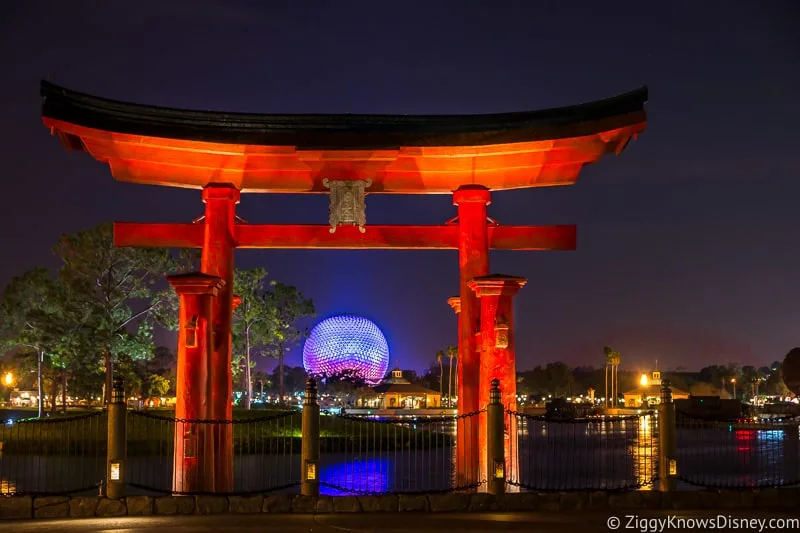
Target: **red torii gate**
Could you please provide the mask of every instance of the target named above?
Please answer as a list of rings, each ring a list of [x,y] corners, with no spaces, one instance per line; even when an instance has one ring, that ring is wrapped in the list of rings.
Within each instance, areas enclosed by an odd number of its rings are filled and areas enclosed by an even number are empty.
[[[235,300],[232,291],[235,248],[450,249],[459,251],[460,296],[450,302],[459,314],[458,413],[478,412],[488,401],[488,383],[498,377],[507,407],[514,408],[516,395],[511,298],[526,280],[509,276],[489,276],[489,250],[574,250],[576,237],[575,226],[502,226],[487,217],[491,190],[574,184],[582,167],[609,152],[620,153],[631,139],[645,130],[646,88],[604,100],[560,109],[491,115],[435,116],[305,115],[265,115],[174,110],[119,102],[82,94],[42,81],[43,121],[68,149],[89,152],[96,160],[108,163],[114,177],[120,181],[201,189],[206,211],[201,223],[179,224],[114,223],[115,246],[202,248],[201,274],[173,276],[169,280],[181,297],[176,418],[232,420],[231,323]],[[194,436],[192,454],[185,453],[183,435],[176,435],[174,490],[229,492],[233,489],[232,437],[228,426],[222,426],[217,435]],[[235,216],[241,192],[330,193],[330,225],[270,225],[245,223]],[[452,194],[458,217],[440,226],[366,226],[365,197],[367,193]],[[479,463],[481,479],[486,479],[485,437],[458,435],[459,464],[471,469]]]

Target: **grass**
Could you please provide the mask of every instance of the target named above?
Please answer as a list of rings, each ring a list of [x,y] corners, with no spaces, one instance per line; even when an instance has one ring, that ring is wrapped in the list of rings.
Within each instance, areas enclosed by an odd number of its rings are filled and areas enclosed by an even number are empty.
[[[98,410],[81,410],[75,409],[66,414],[37,420],[17,415],[17,423],[0,425],[0,440],[3,452],[21,455],[41,455],[54,456],[75,455],[92,456],[105,454],[107,435],[107,414]],[[320,419],[320,451],[333,453],[378,451],[417,450],[433,449],[452,445],[453,433],[422,423],[417,426],[394,424],[364,419],[359,420],[323,415]],[[302,414],[296,411],[256,410],[235,410],[233,419],[240,422],[231,424],[234,454],[279,454],[300,453],[302,440]],[[173,410],[147,410],[144,414],[129,412],[127,419],[127,447],[129,456],[172,456],[176,427]],[[226,425],[198,423],[178,426],[177,431],[189,430],[197,433],[200,428],[222,428]],[[0,410],[0,419],[8,419],[8,410]]]

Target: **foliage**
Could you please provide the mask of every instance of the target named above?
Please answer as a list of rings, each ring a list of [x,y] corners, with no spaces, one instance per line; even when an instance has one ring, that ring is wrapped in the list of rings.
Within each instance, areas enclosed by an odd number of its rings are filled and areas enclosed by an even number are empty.
[[[281,401],[285,393],[285,384],[284,359],[286,354],[304,338],[308,335],[307,330],[298,329],[297,322],[302,318],[314,316],[315,312],[313,301],[305,297],[296,287],[273,281],[269,290],[264,293],[264,300],[266,308],[270,310],[273,326],[271,338],[265,347],[265,352],[278,360],[279,393]]]
[[[546,366],[538,366],[531,370],[520,373],[521,380],[518,386],[518,391],[525,394],[538,395],[545,395],[549,393],[560,395],[567,395],[578,389],[572,370],[569,366],[561,362],[548,363]]]
[[[252,383],[251,370],[255,364],[253,360],[253,355],[263,355],[263,350],[272,338],[274,326],[273,310],[268,307],[268,302],[265,297],[266,270],[262,268],[255,268],[247,270],[236,269],[234,275],[234,294],[242,300],[234,312],[232,328],[233,338],[232,369],[235,379],[243,376],[246,394],[244,399],[245,407],[249,410],[252,396]]]
[[[75,302],[87,311],[87,326],[91,329],[96,354],[104,359],[106,378],[106,395],[110,395],[112,364],[128,370],[126,378],[133,378],[132,362],[148,358],[152,355],[152,324],[157,321],[168,327],[174,326],[174,313],[171,307],[176,305],[171,290],[163,286],[164,276],[179,269],[179,260],[174,260],[167,249],[114,247],[112,224],[106,223],[93,228],[62,236],[54,250],[63,262],[59,275],[61,283],[67,287]]]
[[[800,396],[800,348],[794,348],[789,351],[784,360],[781,367],[781,373],[782,379],[788,389],[793,393]]]
[[[16,354],[29,359],[31,369],[37,371],[37,357],[43,357],[42,378],[47,382],[52,400],[50,409],[54,411],[59,380],[64,387],[69,375],[76,375],[93,366],[93,362],[88,356],[94,341],[88,321],[89,312],[66,286],[53,277],[47,269],[36,268],[14,278],[5,288],[0,306],[0,324],[3,345],[8,349],[14,349]]]
[[[621,354],[610,347],[606,345],[603,350],[606,358],[606,364],[614,366],[621,364]]]
[[[307,375],[303,366],[284,366],[283,379],[285,392],[292,394],[305,391]],[[276,366],[271,375],[269,387],[273,393],[279,393],[281,390],[275,387],[280,381],[280,367]]]
[[[152,374],[148,376],[147,391],[147,397],[160,397],[164,396],[169,392],[171,385],[170,381],[166,377],[156,374]]]
[[[334,374],[323,374],[315,377],[322,391],[326,393],[334,395],[343,400],[344,405],[352,405],[353,398],[356,391],[366,386],[367,384],[359,372],[355,369],[346,369],[342,371]]]

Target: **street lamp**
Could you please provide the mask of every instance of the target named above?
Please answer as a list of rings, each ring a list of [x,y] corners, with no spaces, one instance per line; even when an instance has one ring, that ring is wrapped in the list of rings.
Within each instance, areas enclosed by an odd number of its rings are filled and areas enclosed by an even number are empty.
[[[648,378],[647,374],[643,373],[641,376],[640,381],[640,385],[643,387],[647,387],[648,383]]]
[[[14,382],[14,377],[13,373],[9,371],[10,372],[6,372],[3,378],[3,381],[5,385],[10,387]]]
[[[732,383],[733,387],[733,399],[736,399],[736,378],[731,378],[730,381]]]

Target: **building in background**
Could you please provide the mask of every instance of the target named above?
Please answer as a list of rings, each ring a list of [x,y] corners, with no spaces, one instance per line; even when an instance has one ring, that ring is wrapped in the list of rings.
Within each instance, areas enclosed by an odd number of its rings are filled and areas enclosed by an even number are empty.
[[[356,405],[360,407],[379,409],[437,409],[442,407],[441,398],[441,393],[410,382],[403,377],[401,369],[397,368],[392,371],[391,376],[378,385],[369,389],[365,389],[359,394]]]
[[[635,408],[648,407],[660,404],[662,383],[660,371],[654,370],[649,378],[646,374],[642,374],[638,388],[623,393],[624,401],[625,408]],[[690,395],[689,392],[674,388],[671,388],[673,400],[679,400],[688,399]]]

